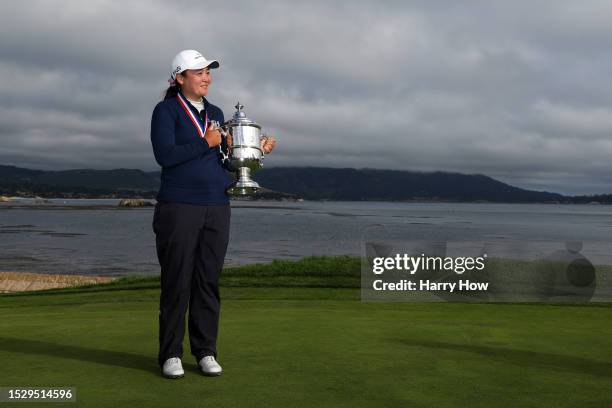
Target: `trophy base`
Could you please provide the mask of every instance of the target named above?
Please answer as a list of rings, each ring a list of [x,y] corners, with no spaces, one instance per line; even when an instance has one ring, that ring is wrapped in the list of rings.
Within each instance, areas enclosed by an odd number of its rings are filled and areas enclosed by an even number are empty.
[[[231,187],[226,190],[229,195],[234,196],[245,196],[252,195],[258,192],[260,188],[259,184],[250,178],[250,169],[246,167],[239,168],[238,179]]]
[[[256,194],[259,190],[259,187],[243,187],[233,186],[227,190],[228,194],[232,196],[247,196]]]

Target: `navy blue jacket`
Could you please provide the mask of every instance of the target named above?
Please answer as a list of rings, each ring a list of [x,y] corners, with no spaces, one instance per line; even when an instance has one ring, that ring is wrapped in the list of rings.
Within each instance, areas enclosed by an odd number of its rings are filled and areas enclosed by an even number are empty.
[[[231,181],[223,166],[218,146],[210,148],[205,139],[200,138],[197,129],[175,96],[158,103],[153,111],[151,125],[151,141],[156,161],[162,168],[160,189],[157,197],[157,201],[165,201],[204,205],[211,205],[228,204],[229,200],[225,191],[230,186]],[[223,112],[216,106],[209,103],[204,97],[204,104],[209,120],[216,120],[222,125],[224,121]],[[198,119],[200,114],[195,107],[188,103],[189,107]]]

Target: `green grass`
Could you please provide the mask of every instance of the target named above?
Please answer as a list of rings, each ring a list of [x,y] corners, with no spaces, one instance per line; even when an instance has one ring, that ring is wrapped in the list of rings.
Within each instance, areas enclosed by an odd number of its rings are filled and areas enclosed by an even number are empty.
[[[360,258],[348,256],[327,257],[323,256],[305,257],[299,261],[283,260],[275,260],[270,263],[224,268],[220,284],[225,287],[315,287],[338,288],[360,288]],[[66,293],[77,293],[122,290],[134,290],[159,288],[160,284],[159,276],[126,276],[109,283],[89,285],[76,288],[67,288],[43,290],[35,293],[15,293],[7,296],[28,296]]]
[[[517,406],[597,407],[612,406],[612,308],[609,304],[583,305],[437,303],[361,303],[358,289],[341,287],[355,277],[351,259],[338,260],[316,258],[292,265],[277,262],[278,274],[264,265],[231,271],[224,276],[219,358],[225,372],[219,379],[200,376],[185,340],[185,378],[178,380],[163,379],[156,364],[158,280],[132,278],[101,287],[0,296],[0,386],[76,387],[78,403],[67,406],[194,407],[457,407]],[[288,278],[276,287],[247,287],[249,279],[272,286],[278,276]],[[320,271],[333,266],[335,273],[327,276]],[[318,273],[323,281],[311,281]]]

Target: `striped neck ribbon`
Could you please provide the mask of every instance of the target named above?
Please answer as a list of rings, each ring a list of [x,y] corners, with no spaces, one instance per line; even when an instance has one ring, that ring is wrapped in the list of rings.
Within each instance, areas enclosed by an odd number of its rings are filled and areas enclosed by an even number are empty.
[[[209,123],[207,111],[204,121],[204,126],[201,125],[200,119],[196,117],[193,112],[190,108],[188,103],[184,97],[178,92],[177,97],[179,103],[185,111],[188,116],[196,128],[199,135],[202,139],[205,137],[205,133]]]

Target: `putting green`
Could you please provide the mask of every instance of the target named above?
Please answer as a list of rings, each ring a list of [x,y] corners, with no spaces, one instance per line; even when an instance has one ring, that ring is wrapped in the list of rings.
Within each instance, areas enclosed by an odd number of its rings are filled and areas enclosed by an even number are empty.
[[[307,288],[254,288],[226,287],[222,289],[223,302],[218,356],[225,373],[219,378],[200,376],[185,339],[185,378],[177,380],[163,379],[156,364],[158,289],[78,291],[0,297],[0,386],[33,387],[76,387],[77,402],[66,406],[197,407],[404,407],[408,406],[465,407],[517,406],[594,407],[612,406],[612,306],[577,306],[445,303],[360,303],[357,289]]]

